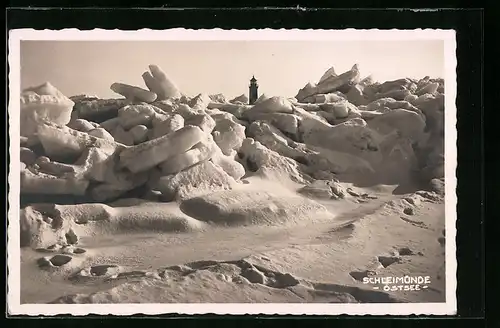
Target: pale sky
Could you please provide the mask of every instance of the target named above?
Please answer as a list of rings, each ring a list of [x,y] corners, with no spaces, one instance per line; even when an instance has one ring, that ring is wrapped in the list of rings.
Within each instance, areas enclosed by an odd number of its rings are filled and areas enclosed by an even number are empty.
[[[444,41],[427,41],[216,41],[21,41],[21,89],[48,81],[67,96],[89,94],[104,98],[121,97],[109,89],[112,83],[120,82],[146,88],[141,76],[151,63],[160,66],[185,95],[194,96],[200,93],[214,94],[223,93],[228,100],[244,93],[248,96],[248,83],[253,74],[259,82],[259,94],[276,95],[292,97],[308,82],[317,82],[325,71],[333,66],[338,74],[350,69],[354,64],[358,63],[362,78],[370,74],[379,82],[406,77],[421,78],[427,75],[434,77],[444,77]]]

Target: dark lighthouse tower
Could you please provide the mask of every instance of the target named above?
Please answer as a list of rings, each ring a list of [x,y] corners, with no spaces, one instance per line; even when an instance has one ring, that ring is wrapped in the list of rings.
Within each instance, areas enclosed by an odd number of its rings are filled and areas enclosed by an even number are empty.
[[[257,81],[254,76],[253,76],[251,80],[250,79],[249,92],[249,104],[253,105],[258,98],[258,86]]]

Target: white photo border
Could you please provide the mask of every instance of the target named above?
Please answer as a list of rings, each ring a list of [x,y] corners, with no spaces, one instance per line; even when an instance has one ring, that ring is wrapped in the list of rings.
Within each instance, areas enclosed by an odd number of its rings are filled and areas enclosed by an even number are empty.
[[[457,180],[456,176],[457,160],[456,99],[457,88],[456,77],[456,34],[454,30],[423,29],[407,30],[350,29],[340,30],[258,29],[240,30],[207,29],[203,30],[177,28],[165,30],[157,30],[143,29],[132,31],[110,30],[98,29],[83,31],[76,29],[50,30],[18,29],[9,31],[8,55],[9,71],[9,103],[8,107],[10,143],[9,148],[10,161],[8,178],[9,192],[7,260],[8,264],[7,295],[7,306],[9,315],[53,315],[68,314],[79,316],[91,314],[108,315],[124,315],[143,314],[148,315],[171,314],[205,314],[234,315],[253,314],[282,315],[455,315],[457,310],[456,282],[457,272],[456,247],[456,234]],[[165,304],[20,304],[20,228],[19,224],[20,202],[20,151],[20,102],[16,100],[21,92],[20,75],[20,41],[28,40],[74,41],[78,40],[97,41],[133,41],[244,40],[267,40],[348,41],[367,40],[444,40],[445,76],[445,219],[446,244],[445,248],[446,260],[446,301],[442,303],[404,303],[362,304],[306,303],[294,304],[254,303],[234,304],[230,303],[218,304],[213,303]]]

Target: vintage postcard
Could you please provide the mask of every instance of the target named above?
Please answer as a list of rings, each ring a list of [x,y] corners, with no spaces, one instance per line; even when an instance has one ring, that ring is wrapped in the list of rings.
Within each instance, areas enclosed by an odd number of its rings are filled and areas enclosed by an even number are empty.
[[[456,194],[456,46],[454,30],[187,30],[183,29],[126,31],[65,29],[60,31],[26,29],[9,31],[9,131],[10,139],[8,241],[8,310],[11,315],[102,314],[280,314],[363,315],[456,314],[456,256],[455,252]]]

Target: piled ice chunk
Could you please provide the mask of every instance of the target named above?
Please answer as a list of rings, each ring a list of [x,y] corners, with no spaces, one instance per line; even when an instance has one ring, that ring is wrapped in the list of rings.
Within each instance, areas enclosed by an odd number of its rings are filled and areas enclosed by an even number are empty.
[[[309,83],[299,91],[295,98],[261,95],[254,105],[247,105],[248,99],[244,94],[228,102],[223,95],[199,95],[193,98],[185,96],[157,65],[151,65],[143,77],[147,89],[116,82],[110,88],[125,99],[99,99],[93,96],[80,95],[68,98],[49,83],[24,90],[21,95],[21,162],[21,192],[31,194],[63,194],[89,197],[96,201],[108,201],[134,191],[162,194],[164,200],[183,199],[222,189],[231,189],[243,176],[255,174],[282,181],[289,179],[299,183],[307,183],[317,179],[330,179],[340,175],[358,177],[363,175],[381,178],[386,174],[402,171],[420,170],[425,179],[443,178],[444,80],[426,77],[418,81],[406,78],[382,83],[375,82],[370,76],[361,79],[358,64],[338,76],[332,67],[324,73],[317,84]]]

